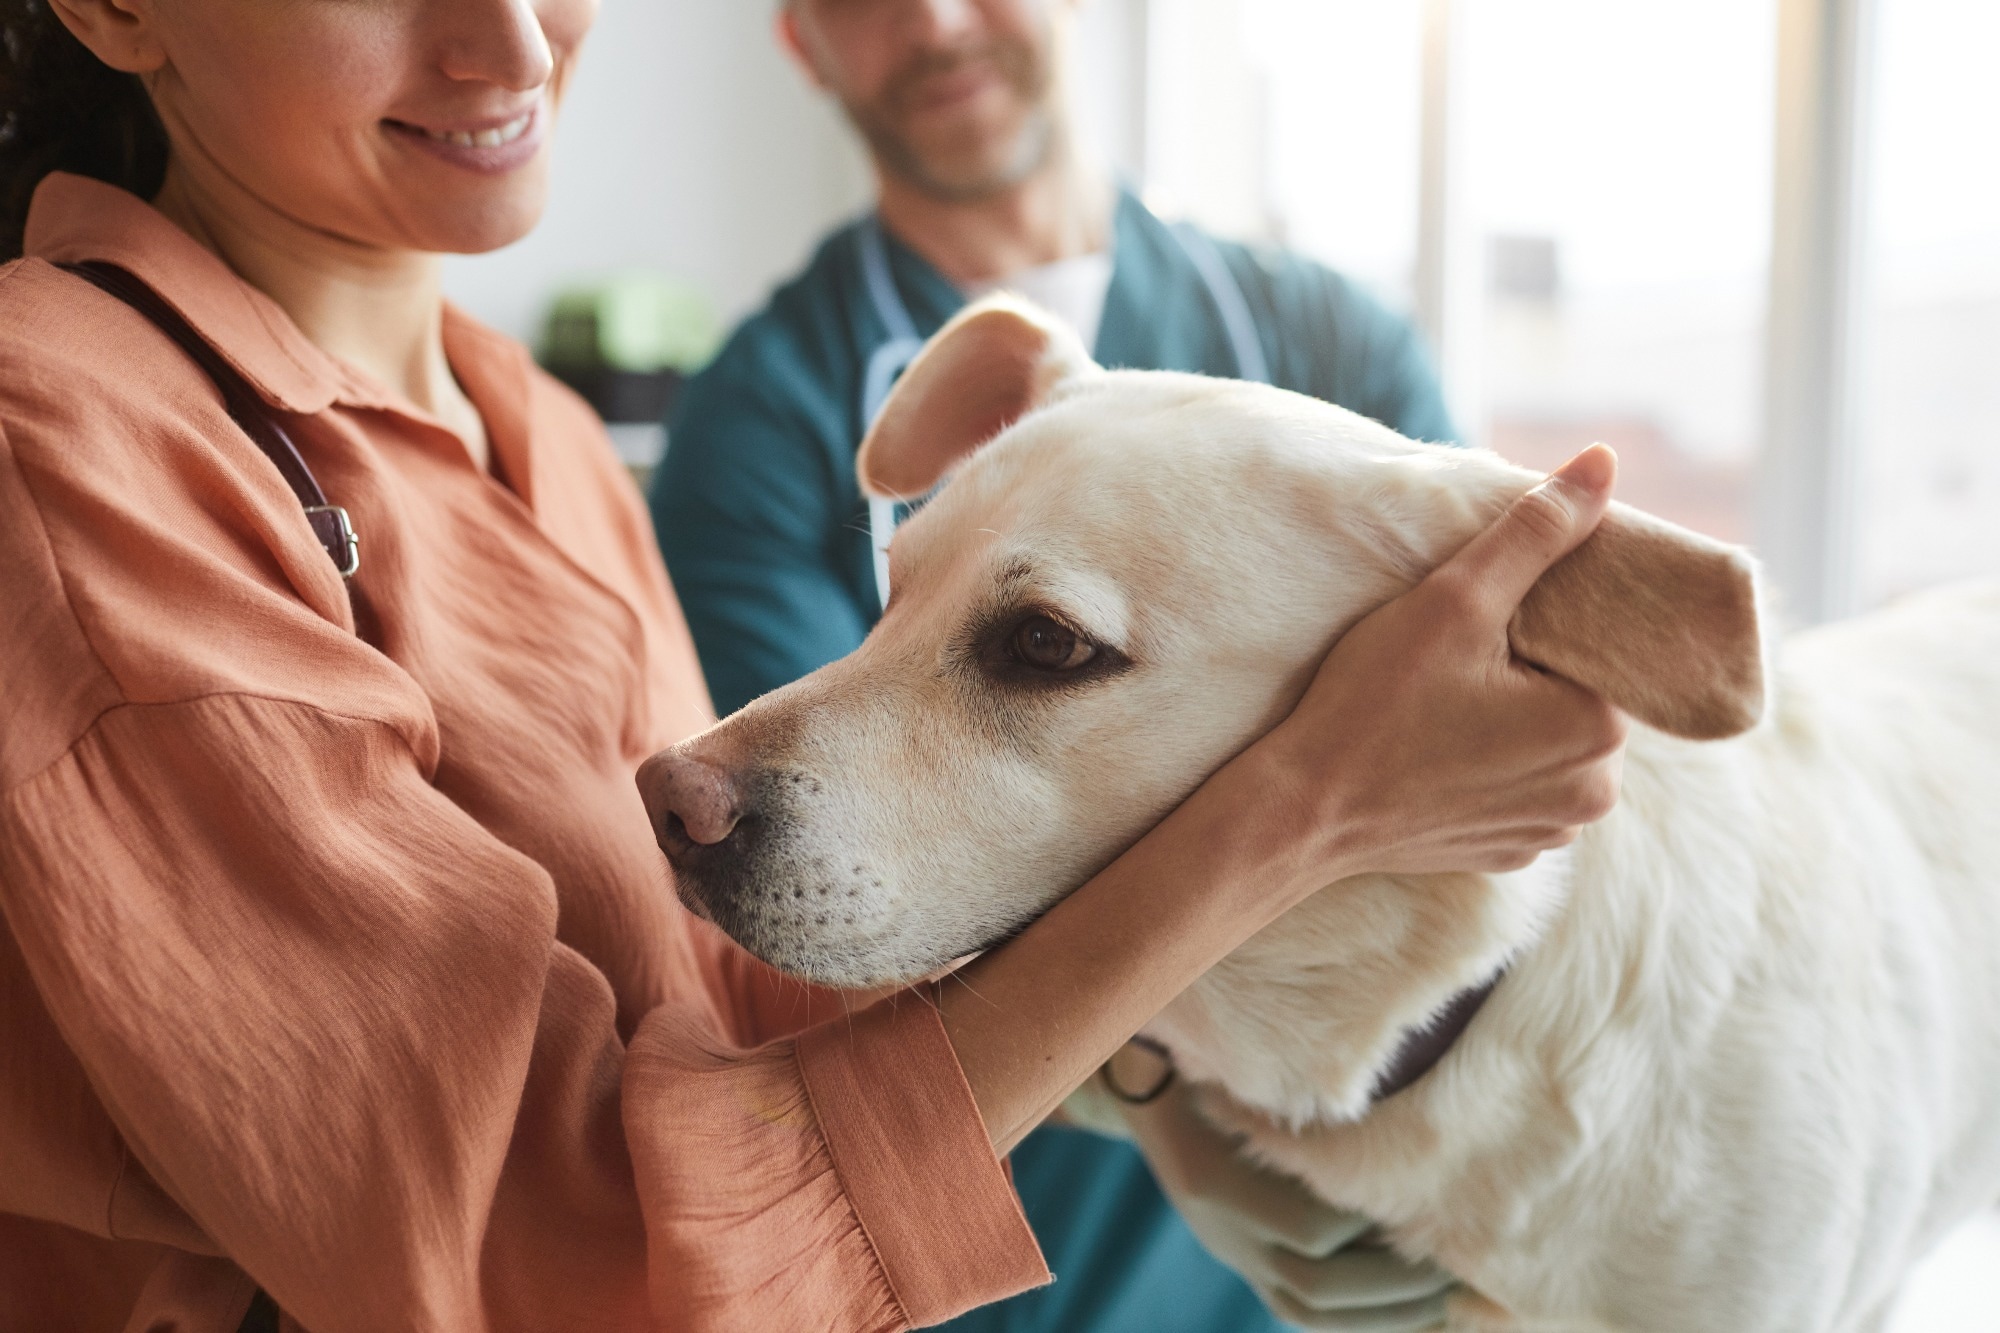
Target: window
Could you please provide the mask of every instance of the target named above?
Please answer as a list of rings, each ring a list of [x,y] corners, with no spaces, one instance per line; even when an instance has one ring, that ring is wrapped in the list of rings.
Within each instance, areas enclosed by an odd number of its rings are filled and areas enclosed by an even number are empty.
[[[2000,571],[2000,164],[2000,86],[1991,75],[1992,53],[2000,47],[2000,5],[1964,0],[1880,0],[1871,156],[1864,177],[1865,216],[1858,443],[1859,504],[1855,531],[1856,599],[1864,607],[1916,587],[1965,574]]]
[[[1613,444],[1624,463],[1621,498],[1697,529],[1759,547],[1802,619],[1845,613],[1940,579],[2000,570],[2000,171],[2000,90],[1981,63],[2000,42],[2000,8],[1986,0],[1782,0],[1749,0],[1149,0],[1146,11],[1143,179],[1160,203],[1225,231],[1283,241],[1325,260],[1415,315],[1431,336],[1466,436],[1528,466],[1549,466],[1595,439]],[[1777,140],[1780,65],[1814,72],[1818,122],[1790,129],[1835,160],[1829,179],[1799,183]],[[1832,299],[1852,337],[1808,368],[1843,367],[1782,390],[1771,367],[1824,322],[1803,293],[1848,288]],[[1860,237],[1842,267],[1771,270],[1772,235],[1799,236],[1800,216],[1817,237]],[[1833,70],[1840,43],[1818,44],[1820,18],[1853,25],[1852,64]]]
[[[1484,252],[1480,338],[1484,386],[1480,441],[1521,464],[1549,469],[1595,440],[1613,445],[1622,462],[1621,499],[1691,527],[1734,541],[1750,540],[1770,222],[1771,121],[1776,16],[1772,0],[1677,0],[1672,4],[1604,4],[1599,0],[1495,0],[1468,8],[1463,78],[1467,223]]]

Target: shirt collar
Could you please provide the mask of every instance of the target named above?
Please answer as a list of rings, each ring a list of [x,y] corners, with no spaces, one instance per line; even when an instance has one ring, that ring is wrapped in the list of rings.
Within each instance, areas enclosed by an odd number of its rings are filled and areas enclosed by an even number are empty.
[[[928,338],[967,304],[965,294],[918,252],[886,226],[882,225],[892,278],[896,291],[920,337]],[[868,306],[872,318],[880,318],[871,301]],[[885,337],[892,331],[885,327],[882,332]]]
[[[1102,364],[1232,375],[1233,357],[1225,336],[1198,313],[1211,308],[1203,283],[1181,244],[1129,187],[1118,185],[1113,219],[1112,276],[1092,353]],[[931,336],[966,303],[965,295],[918,253],[885,227],[892,277],[921,336]]]
[[[44,178],[33,195],[25,229],[25,255],[54,263],[102,260],[127,269],[174,307],[267,401],[286,412],[316,414],[360,387],[340,364],[312,344],[277,304],[235,274],[224,262],[147,203],[122,189],[85,177],[57,171]]]
[[[446,356],[456,378],[482,418],[490,448],[498,460],[502,474],[519,499],[532,510],[539,490],[537,471],[544,452],[534,448],[535,398],[534,363],[524,346],[482,325],[448,303],[444,304],[442,332]],[[413,407],[392,404],[390,410],[414,412]]]
[[[1098,359],[1107,366],[1128,366],[1232,376],[1236,374],[1234,354],[1205,283],[1173,232],[1133,192],[1122,191],[1115,221],[1115,266],[1095,349]]]

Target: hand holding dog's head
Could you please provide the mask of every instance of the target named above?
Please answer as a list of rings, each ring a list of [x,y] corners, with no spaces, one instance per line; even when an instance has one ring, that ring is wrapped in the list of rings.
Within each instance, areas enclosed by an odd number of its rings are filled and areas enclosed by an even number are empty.
[[[837,985],[914,978],[1018,929],[1093,873],[1294,706],[1335,638],[1449,560],[1540,478],[1483,452],[1419,445],[1345,410],[1264,386],[1185,375],[1099,370],[1066,332],[1030,308],[1003,299],[956,318],[903,376],[857,460],[864,488],[876,496],[917,496],[952,478],[896,536],[895,600],[860,650],[677,748],[641,778],[683,891],[768,962]],[[1747,564],[1698,538],[1614,509],[1597,534],[1538,581],[1511,626],[1515,651],[1656,725],[1688,735],[1721,734],[1755,718],[1762,679]],[[711,783],[701,764],[727,777],[728,820],[712,820]],[[1518,586],[1492,620],[1503,650]]]

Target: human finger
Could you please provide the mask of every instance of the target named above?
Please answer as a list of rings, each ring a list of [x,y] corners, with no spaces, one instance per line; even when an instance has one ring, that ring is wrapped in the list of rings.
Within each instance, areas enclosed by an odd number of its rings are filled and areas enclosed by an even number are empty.
[[[1311,1261],[1338,1252],[1372,1229],[1371,1220],[1330,1206],[1297,1181],[1264,1170],[1240,1158],[1202,1190],[1201,1203],[1227,1211],[1262,1250]]]
[[[1322,1333],[1426,1333],[1445,1327],[1449,1290],[1412,1302],[1372,1309],[1342,1310],[1315,1310],[1280,1289],[1260,1293],[1272,1311],[1288,1324]]]
[[[1243,1154],[1240,1140],[1213,1125],[1197,1108],[1191,1088],[1180,1086],[1138,1114],[1155,1129],[1172,1153],[1171,1170],[1180,1191],[1195,1205],[1225,1212],[1236,1220],[1234,1225],[1263,1248],[1282,1247],[1295,1253],[1312,1256],[1327,1255],[1351,1243],[1373,1226],[1368,1219],[1332,1206],[1295,1178],[1262,1166]]]
[[[1284,1178],[1274,1177],[1276,1188],[1263,1192],[1243,1211],[1257,1237],[1277,1255],[1314,1262],[1344,1249],[1373,1228],[1372,1220],[1326,1205],[1301,1185]]]
[[[1504,623],[1542,574],[1590,536],[1606,511],[1617,472],[1616,455],[1602,444],[1586,448],[1517,500],[1487,528],[1441,566],[1428,579],[1437,586],[1454,588],[1495,624]]]
[[[1280,1289],[1290,1292],[1310,1308],[1321,1310],[1372,1309],[1416,1302],[1448,1290],[1456,1279],[1432,1262],[1411,1262],[1386,1247],[1369,1245],[1317,1259],[1280,1250],[1270,1255],[1270,1270],[1276,1275]]]

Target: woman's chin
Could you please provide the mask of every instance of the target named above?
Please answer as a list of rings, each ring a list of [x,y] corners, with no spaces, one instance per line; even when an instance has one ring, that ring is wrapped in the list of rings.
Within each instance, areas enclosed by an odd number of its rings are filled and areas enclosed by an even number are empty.
[[[548,197],[546,168],[538,162],[506,180],[485,182],[482,189],[432,192],[424,197],[434,201],[421,217],[408,219],[417,235],[410,238],[416,248],[442,253],[474,255],[501,249],[524,238],[535,228],[544,213]]]
[[[538,199],[532,205],[500,210],[478,220],[476,224],[461,227],[449,243],[435,247],[439,252],[466,255],[486,254],[509,246],[525,238],[537,225],[542,215],[544,200]]]

